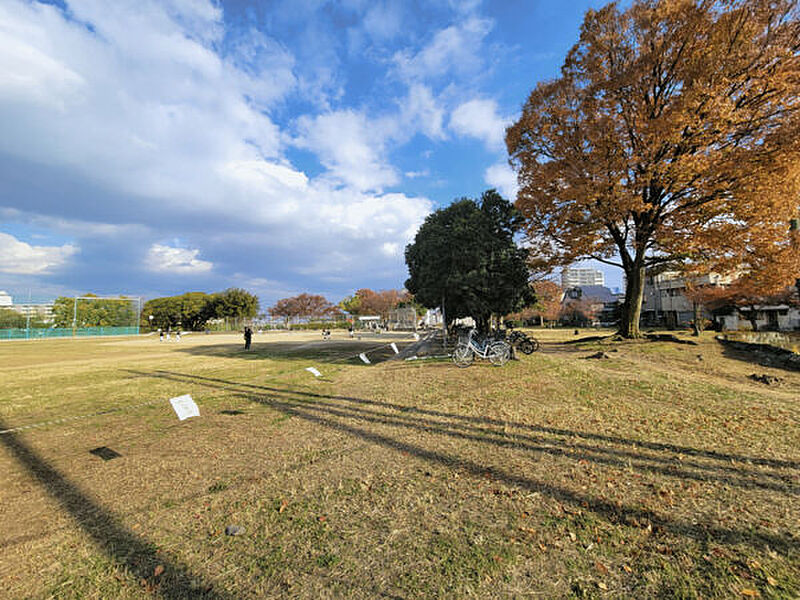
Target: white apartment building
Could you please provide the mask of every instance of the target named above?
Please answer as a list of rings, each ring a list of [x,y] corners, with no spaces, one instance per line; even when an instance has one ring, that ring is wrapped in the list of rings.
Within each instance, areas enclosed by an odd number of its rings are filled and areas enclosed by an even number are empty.
[[[35,318],[39,318],[46,322],[51,322],[53,318],[53,302],[40,304],[30,303],[15,304],[11,296],[6,291],[0,290],[0,308],[10,309],[27,317]]]
[[[688,326],[694,318],[692,301],[686,296],[686,279],[676,273],[667,272],[656,275],[646,275],[641,320],[644,326],[665,326],[669,328],[678,328]],[[758,331],[767,330],[790,331],[800,329],[800,309],[784,304],[755,306]],[[743,307],[737,310],[732,308],[727,314],[717,313],[715,319],[718,326],[725,330],[751,329],[751,324],[747,317],[752,308]],[[732,277],[712,273],[695,279],[694,284],[698,286],[725,286],[731,283]],[[702,317],[710,320],[711,316],[705,308],[701,308]]]
[[[581,286],[594,285],[605,286],[604,274],[598,270],[590,268],[579,268],[569,267],[562,269],[561,275],[561,284],[563,289],[566,289]]]
[[[642,322],[647,325],[663,325],[670,328],[686,327],[694,318],[693,302],[686,296],[686,279],[678,273],[670,272],[665,272],[655,275],[646,275],[645,282],[642,309]],[[731,278],[714,273],[695,278],[694,285],[699,286],[723,286],[730,283]],[[704,308],[701,313],[705,319],[711,317]]]

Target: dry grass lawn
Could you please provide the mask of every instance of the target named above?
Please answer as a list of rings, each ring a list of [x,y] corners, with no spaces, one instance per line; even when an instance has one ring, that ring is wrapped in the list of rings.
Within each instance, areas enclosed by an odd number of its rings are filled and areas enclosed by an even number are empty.
[[[152,338],[0,343],[0,431],[40,422],[49,424],[0,434],[0,588],[8,598],[754,598],[800,598],[800,374],[756,364],[753,357],[729,352],[707,334],[696,346],[662,342],[575,341],[573,330],[536,331],[543,350],[497,369],[483,362],[462,370],[443,360],[363,364],[351,356],[365,349],[376,361],[391,355],[385,336],[352,341],[339,332],[327,343],[316,334],[257,334],[252,352],[244,353],[238,336],[197,335],[167,344]],[[179,423],[166,399],[189,392],[198,403],[202,416]],[[779,375],[780,385],[766,385],[747,379],[751,373]],[[122,455],[106,462],[88,451],[104,445]],[[317,380],[303,368],[314,365],[325,375]],[[224,534],[230,524],[244,529],[241,535]],[[600,349],[610,358],[585,359]]]

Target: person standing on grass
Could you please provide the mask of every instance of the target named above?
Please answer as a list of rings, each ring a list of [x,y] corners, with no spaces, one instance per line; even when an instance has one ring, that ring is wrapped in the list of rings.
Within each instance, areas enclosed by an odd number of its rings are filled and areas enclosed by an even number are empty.
[[[250,327],[246,327],[244,331],[245,348],[243,349],[248,350],[249,350],[251,345],[252,335],[252,330]]]

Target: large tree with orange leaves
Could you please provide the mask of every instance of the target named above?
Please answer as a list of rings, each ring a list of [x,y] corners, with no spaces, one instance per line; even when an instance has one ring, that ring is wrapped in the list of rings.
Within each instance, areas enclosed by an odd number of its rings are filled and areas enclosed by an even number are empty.
[[[302,293],[296,296],[282,299],[277,301],[276,304],[268,309],[269,314],[273,317],[281,317],[286,319],[287,323],[292,318],[306,318],[311,319],[335,316],[340,313],[338,308],[327,300],[324,296]]]
[[[638,337],[645,269],[670,262],[708,271],[754,273],[766,265],[788,284],[795,276],[798,250],[788,237],[788,220],[797,214],[800,185],[800,29],[797,0],[636,0],[623,12],[613,3],[598,11],[587,12],[578,43],[569,51],[559,79],[539,84],[529,96],[520,119],[506,131],[507,146],[520,183],[517,205],[527,219],[527,231],[539,252],[537,268],[549,269],[587,257],[624,268],[627,282],[621,330],[625,337]]]
[[[526,320],[537,317],[540,325],[544,325],[544,321],[557,321],[562,309],[561,302],[563,295],[563,289],[556,283],[547,279],[538,281],[532,283],[533,292],[536,302],[520,311],[507,315],[507,318],[518,320]]]

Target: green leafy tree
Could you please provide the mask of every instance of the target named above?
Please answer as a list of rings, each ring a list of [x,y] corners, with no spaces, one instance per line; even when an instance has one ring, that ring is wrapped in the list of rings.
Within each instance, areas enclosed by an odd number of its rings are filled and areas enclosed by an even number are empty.
[[[55,327],[70,328],[74,325],[80,328],[87,327],[128,327],[135,326],[139,318],[136,303],[132,300],[122,296],[118,299],[100,298],[93,294],[86,294],[84,298],[58,297],[54,302],[53,313]],[[91,300],[85,298],[97,298]]]
[[[143,325],[150,325],[154,328],[167,329],[180,328],[197,331],[205,328],[209,320],[220,318],[231,319],[236,327],[244,320],[255,317],[258,313],[259,304],[256,296],[242,289],[232,288],[222,292],[211,294],[201,292],[188,292],[181,295],[151,299],[146,302],[143,308],[141,319]]]
[[[259,308],[259,302],[258,297],[240,288],[230,288],[222,292],[215,294],[216,310],[215,310],[217,318],[228,318],[232,319],[237,327],[245,320],[254,318],[258,314]]]
[[[0,329],[25,328],[26,326],[26,317],[23,315],[11,309],[0,308]]]
[[[518,310],[534,299],[528,282],[527,250],[517,246],[514,239],[522,224],[521,216],[512,204],[492,189],[482,194],[480,202],[464,198],[428,216],[417,234],[413,243],[406,247],[405,257],[410,276],[405,285],[417,302],[431,309],[444,303],[448,323],[457,318],[472,316],[481,330],[487,329],[491,315],[504,315]]]
[[[177,297],[180,306],[181,322],[181,326],[185,329],[194,331],[201,330],[204,328],[208,320],[216,316],[216,300],[214,296],[201,292],[188,292]]]
[[[148,324],[155,328],[167,330],[176,328],[183,322],[181,313],[182,307],[180,296],[174,296],[172,297],[164,297],[148,300],[145,304],[142,311],[142,320],[143,324]],[[152,320],[148,317],[153,316]]]
[[[338,305],[340,309],[350,314],[350,315],[357,316],[361,314],[362,307],[361,306],[361,299],[357,294],[353,294],[355,295],[345,297],[344,299],[340,301]]]

